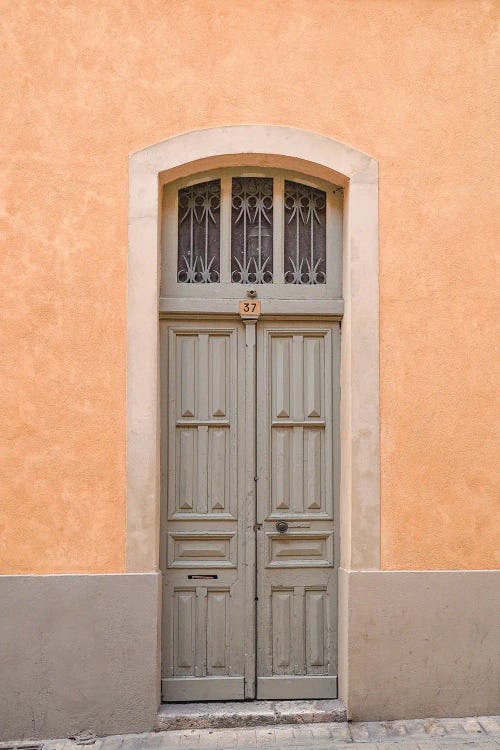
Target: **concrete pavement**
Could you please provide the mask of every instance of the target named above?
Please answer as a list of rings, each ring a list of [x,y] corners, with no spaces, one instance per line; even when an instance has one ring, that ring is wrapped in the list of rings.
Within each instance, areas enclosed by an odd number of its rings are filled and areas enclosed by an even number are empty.
[[[386,722],[352,723],[345,722],[248,727],[227,729],[189,729],[132,735],[122,735],[103,738],[81,737],[71,740],[65,739],[41,742],[0,743],[0,750],[20,750],[29,746],[34,749],[50,750],[180,750],[239,750],[243,748],[265,750],[347,750],[358,747],[362,750],[479,750],[500,750],[500,717],[469,717],[461,719],[433,719]]]

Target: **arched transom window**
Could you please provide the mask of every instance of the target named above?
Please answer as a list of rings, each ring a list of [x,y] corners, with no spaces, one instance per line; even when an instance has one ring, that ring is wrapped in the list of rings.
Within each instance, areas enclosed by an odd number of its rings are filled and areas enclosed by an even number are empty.
[[[343,188],[302,175],[279,170],[248,168],[231,168],[197,175],[163,185],[162,240],[162,296],[238,296],[243,293],[242,286],[259,285],[259,296],[298,297],[304,294],[292,288],[307,287],[309,297],[340,297]],[[201,284],[213,288],[200,291]]]

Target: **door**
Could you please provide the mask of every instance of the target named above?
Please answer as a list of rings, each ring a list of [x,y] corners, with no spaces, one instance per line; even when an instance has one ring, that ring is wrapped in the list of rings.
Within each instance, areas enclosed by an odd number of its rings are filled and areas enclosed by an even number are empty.
[[[336,571],[334,567],[334,463],[337,457],[337,429],[339,328],[337,324],[329,325],[310,323],[263,324],[259,325],[257,360],[257,467],[258,481],[257,504],[257,698],[331,698],[337,695]]]
[[[162,696],[165,701],[228,700],[247,698],[336,698],[336,570],[334,566],[334,501],[337,479],[338,377],[339,323],[242,321],[236,319],[205,321],[194,320],[161,321],[162,361],[162,538],[163,603]]]
[[[163,609],[162,698],[167,701],[240,699],[244,697],[246,616],[245,563],[244,451],[241,447],[244,440],[244,328],[241,323],[161,322],[162,382],[162,533]]]

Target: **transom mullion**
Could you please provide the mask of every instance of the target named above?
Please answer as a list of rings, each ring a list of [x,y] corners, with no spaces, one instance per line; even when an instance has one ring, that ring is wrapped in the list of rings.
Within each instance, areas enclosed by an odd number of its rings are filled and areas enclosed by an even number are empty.
[[[274,204],[273,227],[273,284],[284,284],[284,233],[283,229],[284,215],[284,178],[276,176],[274,178]]]
[[[231,212],[232,190],[232,177],[226,174],[221,177],[221,213],[220,236],[220,281],[224,284],[231,284]]]

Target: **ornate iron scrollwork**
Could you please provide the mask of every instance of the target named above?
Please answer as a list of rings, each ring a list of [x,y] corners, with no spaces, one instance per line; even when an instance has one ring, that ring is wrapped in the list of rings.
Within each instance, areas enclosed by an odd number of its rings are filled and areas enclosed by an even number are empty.
[[[292,284],[324,284],[326,280],[326,192],[300,183],[286,180],[284,200],[285,210],[285,282]]]
[[[177,281],[183,283],[214,283],[219,282],[220,274],[220,205],[221,199],[220,180],[212,180],[181,189],[178,194],[178,266]]]
[[[242,177],[232,179],[231,265],[231,279],[233,283],[250,284],[258,284],[271,283],[273,279],[273,238],[272,234],[273,224],[273,178],[262,178]]]

